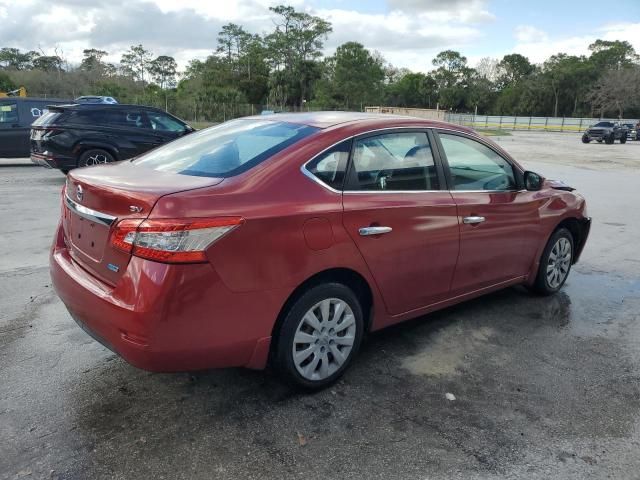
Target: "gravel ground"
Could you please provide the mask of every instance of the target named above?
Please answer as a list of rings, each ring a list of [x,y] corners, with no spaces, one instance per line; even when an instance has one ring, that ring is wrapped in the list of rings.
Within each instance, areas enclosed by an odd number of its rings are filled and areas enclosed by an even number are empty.
[[[530,169],[575,185],[587,198],[594,223],[589,244],[561,294],[548,298],[534,297],[522,288],[511,288],[372,335],[352,368],[335,387],[313,395],[301,395],[279,384],[269,373],[240,370],[209,371],[190,374],[152,374],[135,369],[97,343],[77,327],[51,289],[47,264],[47,252],[58,216],[59,192],[65,178],[58,172],[34,167],[0,166],[0,219],[5,226],[0,244],[0,342],[0,478],[90,479],[268,479],[296,478],[313,479],[444,479],[640,478],[640,257],[636,244],[639,234],[640,142],[623,145],[581,144],[579,137],[564,134],[518,133],[496,139]]]

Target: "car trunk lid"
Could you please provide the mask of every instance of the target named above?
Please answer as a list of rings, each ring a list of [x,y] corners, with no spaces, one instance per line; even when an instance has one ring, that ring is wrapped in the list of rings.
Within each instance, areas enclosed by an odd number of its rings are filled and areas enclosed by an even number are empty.
[[[62,217],[65,239],[71,255],[85,270],[107,283],[114,285],[122,275],[132,255],[110,246],[110,237],[116,224],[123,219],[146,219],[158,199],[168,194],[216,185],[221,182],[222,178],[200,177],[168,173],[137,166],[129,161],[119,163],[75,170],[68,175]]]

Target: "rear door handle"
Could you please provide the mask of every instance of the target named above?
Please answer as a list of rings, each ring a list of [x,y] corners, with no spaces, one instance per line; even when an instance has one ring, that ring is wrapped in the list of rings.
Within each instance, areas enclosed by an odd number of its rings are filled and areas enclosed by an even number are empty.
[[[481,216],[470,216],[468,217],[464,217],[463,219],[463,223],[466,224],[477,224],[485,222],[485,217]]]
[[[374,226],[370,227],[363,227],[359,229],[359,235],[364,236],[379,235],[389,233],[392,231],[392,227],[382,226]]]

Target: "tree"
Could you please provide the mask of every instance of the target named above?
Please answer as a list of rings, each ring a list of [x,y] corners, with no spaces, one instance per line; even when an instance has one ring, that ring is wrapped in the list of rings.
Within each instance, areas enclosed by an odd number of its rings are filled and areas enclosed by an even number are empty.
[[[32,63],[34,68],[39,70],[53,72],[62,70],[63,59],[57,55],[47,56],[43,55],[35,58]]]
[[[177,64],[174,58],[170,56],[165,56],[163,55],[158,57],[149,63],[149,72],[151,76],[161,89],[172,88],[176,86]]]
[[[129,50],[123,54],[120,62],[124,72],[129,75],[135,80],[140,81],[144,90],[145,84],[145,73],[147,73],[149,65],[152,59],[152,53],[144,48],[142,44],[135,46],[131,46]]]
[[[335,55],[325,61],[325,78],[319,93],[334,108],[361,110],[366,103],[372,103],[381,98],[383,83],[385,74],[382,61],[374,58],[371,54],[362,44],[355,42],[347,42],[337,48]]]
[[[599,39],[589,46],[591,53],[590,59],[598,68],[605,69],[618,69],[631,66],[639,60],[639,56],[636,53],[632,45],[627,41],[607,41]]]
[[[103,62],[103,58],[108,55],[107,51],[95,49],[83,49],[83,58],[80,65],[80,69],[84,71],[91,72],[103,72],[105,64]]]
[[[321,56],[324,40],[332,30],[331,24],[319,17],[297,11],[291,6],[280,5],[269,9],[277,15],[276,24],[276,30],[265,38],[268,51],[269,60],[273,70],[272,84],[275,90],[277,100],[282,103],[286,103],[292,100],[301,106],[306,99],[311,82],[318,77],[319,70],[315,61]],[[297,92],[292,92],[295,85]]]
[[[500,63],[497,59],[489,57],[483,57],[479,62],[475,69],[479,76],[486,79],[491,82],[497,82],[500,72],[499,63]]]
[[[625,109],[629,107],[636,107],[640,106],[640,67],[636,67],[627,68],[607,71],[597,83],[589,95],[590,99],[595,106],[600,109],[601,115],[610,111],[615,111],[619,118],[623,119]]]
[[[431,76],[421,73],[408,73],[387,87],[389,103],[394,106],[428,108],[432,108],[436,103],[438,91],[436,82]]]
[[[503,87],[517,83],[526,77],[535,72],[535,66],[530,63],[527,57],[520,54],[514,53],[515,54],[505,55],[502,60],[498,64],[498,81],[502,89]]]
[[[23,52],[16,48],[11,48],[5,47],[0,50],[0,67],[7,69],[22,70],[27,70],[33,67],[33,60],[39,56],[38,52],[33,51]]]
[[[11,91],[17,88],[15,84],[11,79],[6,73],[0,71],[0,91],[4,92]]]

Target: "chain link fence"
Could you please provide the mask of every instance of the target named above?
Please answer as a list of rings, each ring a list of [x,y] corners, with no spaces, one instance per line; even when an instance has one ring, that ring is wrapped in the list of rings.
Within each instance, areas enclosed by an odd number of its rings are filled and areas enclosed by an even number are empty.
[[[592,125],[600,121],[605,121],[626,123],[636,125],[639,119],[612,119],[604,118],[600,119],[594,118],[546,117],[520,116],[500,116],[446,113],[445,117],[445,121],[477,129],[521,130],[530,131],[571,132],[582,132]]]

